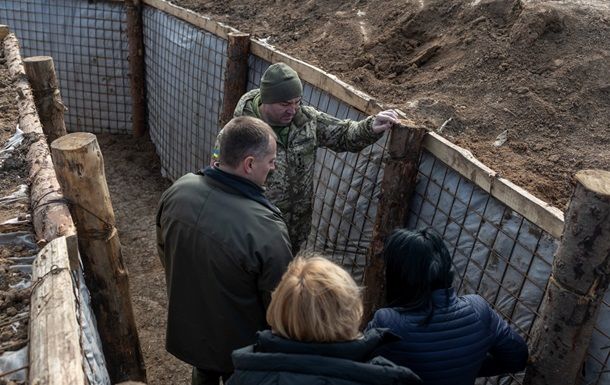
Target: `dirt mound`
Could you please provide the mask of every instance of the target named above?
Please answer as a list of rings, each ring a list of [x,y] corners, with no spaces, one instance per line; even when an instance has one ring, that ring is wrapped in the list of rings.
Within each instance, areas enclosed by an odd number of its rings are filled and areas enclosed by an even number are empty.
[[[177,4],[204,14],[268,41],[285,51],[335,74],[388,105],[398,107],[436,131],[443,127],[441,134],[471,151],[486,164],[539,197],[561,208],[567,203],[572,190],[572,176],[575,171],[586,168],[610,169],[609,129],[610,103],[610,4],[596,0],[583,0],[577,4],[560,1],[488,0],[406,0],[337,2],[328,0],[300,2],[295,1],[239,0],[224,2],[196,0],[173,0]],[[506,131],[507,142],[499,148],[493,145],[497,136]]]

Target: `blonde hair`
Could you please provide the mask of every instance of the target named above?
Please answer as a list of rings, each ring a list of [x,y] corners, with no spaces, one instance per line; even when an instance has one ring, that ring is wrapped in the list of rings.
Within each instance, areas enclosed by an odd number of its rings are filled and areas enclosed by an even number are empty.
[[[271,302],[267,312],[267,322],[275,333],[285,338],[306,342],[330,342],[355,340],[359,335],[359,325],[363,310],[360,289],[348,273],[340,267],[321,256],[314,255],[307,258],[303,257],[297,257],[290,263],[277,288],[272,294]]]

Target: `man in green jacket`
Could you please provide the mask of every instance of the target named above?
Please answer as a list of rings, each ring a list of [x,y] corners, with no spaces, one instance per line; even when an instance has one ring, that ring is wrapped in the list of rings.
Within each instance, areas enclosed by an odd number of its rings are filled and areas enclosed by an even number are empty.
[[[235,109],[234,116],[252,116],[263,120],[272,127],[278,138],[276,169],[268,176],[266,195],[282,212],[288,228],[295,255],[309,234],[313,208],[313,184],[315,159],[318,147],[325,147],[337,152],[357,152],[380,139],[384,132],[398,121],[398,116],[394,110],[383,111],[375,116],[371,116],[361,121],[341,120],[309,106],[302,106],[301,101],[303,89],[301,81],[296,72],[286,64],[280,62],[269,66],[262,76],[260,88],[248,92],[242,96]],[[212,162],[218,161],[219,150],[217,145],[213,152]]]
[[[218,384],[221,377],[226,380],[233,370],[230,352],[254,342],[257,330],[266,329],[265,313],[270,300],[270,293],[275,288],[292,257],[288,232],[279,210],[264,196],[262,186],[270,170],[274,170],[276,155],[276,136],[269,126],[261,120],[250,117],[233,118],[224,128],[219,142],[221,153],[219,167],[209,167],[195,174],[190,173],[180,178],[162,195],[156,219],[158,252],[165,270],[168,296],[168,310],[166,344],[168,352],[193,366],[192,384]]]

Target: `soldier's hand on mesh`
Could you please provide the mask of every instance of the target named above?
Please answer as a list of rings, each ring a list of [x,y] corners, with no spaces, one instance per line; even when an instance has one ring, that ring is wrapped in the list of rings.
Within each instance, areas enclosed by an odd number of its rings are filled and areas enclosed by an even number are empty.
[[[392,125],[398,123],[398,115],[395,110],[389,109],[391,110],[380,111],[375,117],[372,124],[372,131],[375,133],[380,133],[385,131],[392,127]]]

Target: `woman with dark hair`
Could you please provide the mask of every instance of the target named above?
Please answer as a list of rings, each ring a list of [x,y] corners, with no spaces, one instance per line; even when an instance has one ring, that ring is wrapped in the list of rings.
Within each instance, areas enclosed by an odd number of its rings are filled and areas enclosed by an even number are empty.
[[[379,348],[376,352],[399,365],[408,367],[421,377],[426,385],[473,385],[476,377],[491,376],[521,371],[525,368],[528,352],[526,343],[489,305],[483,298],[477,295],[457,296],[453,287],[453,274],[450,255],[441,238],[428,230],[412,231],[400,229],[394,231],[387,240],[384,249],[387,307],[378,310],[367,328],[388,328],[403,339]]]

